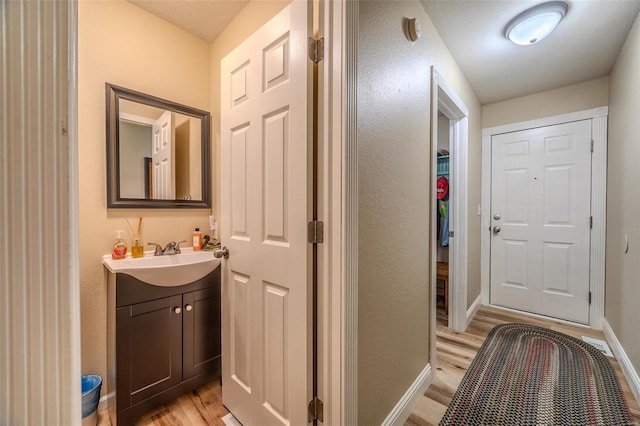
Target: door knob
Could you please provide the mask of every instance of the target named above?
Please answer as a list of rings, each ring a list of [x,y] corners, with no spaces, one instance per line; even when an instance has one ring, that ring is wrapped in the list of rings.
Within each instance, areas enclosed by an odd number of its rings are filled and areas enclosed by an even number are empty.
[[[493,232],[494,234],[498,234],[501,230],[501,227],[499,226],[494,226],[493,228]]]
[[[226,247],[222,247],[222,249],[218,249],[213,252],[215,258],[220,258],[225,257],[223,258],[228,259],[229,255],[229,251],[227,247],[225,246]]]

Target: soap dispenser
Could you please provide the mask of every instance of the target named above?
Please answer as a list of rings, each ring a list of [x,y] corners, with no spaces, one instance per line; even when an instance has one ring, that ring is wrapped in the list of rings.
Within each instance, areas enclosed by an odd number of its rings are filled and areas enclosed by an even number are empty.
[[[127,251],[127,246],[122,236],[123,231],[119,230],[116,233],[116,238],[113,243],[112,248],[112,259],[125,259]]]
[[[196,227],[194,232],[193,233],[193,241],[192,245],[194,251],[198,251],[201,250],[202,246],[202,233],[201,233],[199,228]]]

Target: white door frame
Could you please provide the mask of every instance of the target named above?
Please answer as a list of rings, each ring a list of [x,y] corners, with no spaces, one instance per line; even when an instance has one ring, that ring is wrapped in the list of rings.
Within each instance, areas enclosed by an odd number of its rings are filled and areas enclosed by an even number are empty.
[[[318,124],[319,135],[318,162],[318,220],[324,221],[324,243],[318,245],[318,323],[318,396],[324,403],[324,424],[333,425],[357,424],[357,293],[357,216],[356,155],[357,151],[356,136],[355,94],[357,65],[358,15],[358,2],[345,0],[313,0],[314,6],[318,8],[319,27],[314,29],[314,38],[324,38],[325,48],[325,58],[319,64],[318,93],[320,97]],[[354,203],[347,205],[347,199]]]
[[[339,158],[340,163],[335,163],[330,167],[342,177],[331,184],[332,218],[329,234],[333,239],[328,247],[334,254],[330,261],[337,279],[329,284],[334,298],[332,304],[341,317],[339,328],[341,334],[333,336],[333,343],[341,356],[333,359],[340,362],[332,365],[332,369],[339,369],[340,383],[333,386],[331,417],[325,424],[358,425],[358,137],[357,120],[358,40],[360,12],[359,2],[347,0],[324,1],[332,6],[332,24],[325,37],[330,34],[333,39],[329,41],[331,60],[334,66],[325,70],[332,75],[331,88],[334,95],[331,101],[333,139],[327,140],[335,159]],[[335,406],[337,398],[341,402],[339,407]],[[326,133],[324,138],[331,138],[331,133]],[[324,66],[332,66],[327,61]],[[341,420],[334,423],[335,417]]]
[[[590,258],[590,288],[592,299],[589,324],[592,328],[602,330],[604,315],[605,267],[606,196],[607,128],[608,106],[587,110],[489,128],[484,128],[482,132],[482,183],[481,246],[481,288],[482,304],[490,305],[490,229],[491,165],[491,144],[492,136],[500,134],[588,119],[592,120],[592,129],[593,149],[591,175],[591,215],[593,219],[593,227],[591,233]]]
[[[433,65],[431,71],[431,177],[431,199],[436,200],[437,140],[437,126],[439,109],[450,120],[449,143],[451,155],[450,168],[450,175],[452,198],[452,206],[450,218],[450,230],[454,233],[450,241],[449,294],[449,328],[458,331],[464,331],[468,325],[467,316],[467,256],[468,251],[467,232],[468,224],[467,219],[468,127],[468,109],[455,92],[446,82]],[[437,286],[436,279],[436,213],[435,203],[431,203],[431,254],[430,258],[431,292],[431,324],[430,328],[431,338],[431,357],[432,363],[436,360],[435,351],[436,295]]]

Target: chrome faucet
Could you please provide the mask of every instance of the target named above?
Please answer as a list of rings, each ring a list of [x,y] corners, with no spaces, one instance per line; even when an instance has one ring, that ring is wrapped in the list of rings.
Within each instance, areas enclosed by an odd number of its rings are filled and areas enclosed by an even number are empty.
[[[171,255],[178,254],[182,253],[181,252],[180,244],[186,242],[186,240],[181,240],[183,241],[175,242],[173,241],[168,243],[163,250],[162,246],[156,243],[150,242],[149,241],[148,245],[154,245],[155,247],[154,256]]]

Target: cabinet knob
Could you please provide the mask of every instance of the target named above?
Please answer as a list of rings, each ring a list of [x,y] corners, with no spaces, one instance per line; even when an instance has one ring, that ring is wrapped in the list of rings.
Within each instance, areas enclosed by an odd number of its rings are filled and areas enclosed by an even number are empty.
[[[181,313],[181,308],[179,307],[175,307],[174,309],[174,313],[179,314]]]
[[[188,312],[192,311],[193,308],[192,305],[188,304],[185,307],[186,311],[188,311]]]

